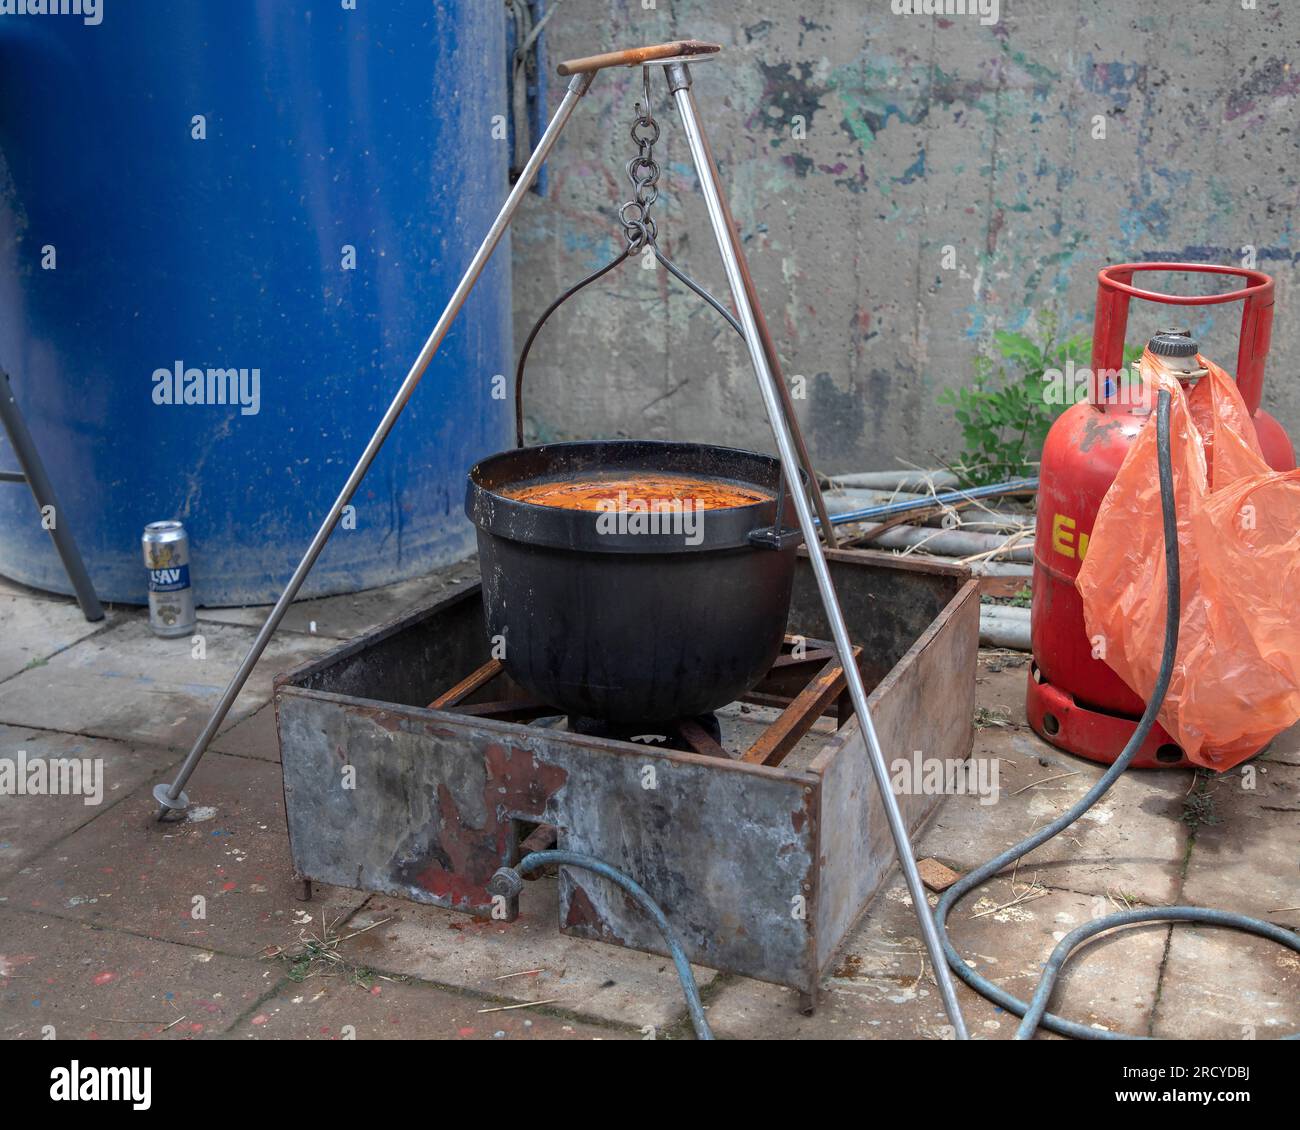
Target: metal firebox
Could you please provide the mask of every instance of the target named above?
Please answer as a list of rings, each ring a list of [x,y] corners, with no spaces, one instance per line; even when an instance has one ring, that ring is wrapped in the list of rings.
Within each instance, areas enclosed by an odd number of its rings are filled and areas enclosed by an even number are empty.
[[[660,902],[692,962],[796,988],[810,1008],[822,972],[894,863],[892,845],[857,719],[823,698],[811,756],[789,756],[776,766],[626,742],[426,707],[427,702],[491,660],[477,584],[348,643],[276,680],[275,697],[292,859],[297,877],[510,920],[516,907],[495,902],[486,887],[499,865],[517,862],[520,841],[539,823],[556,827],[561,848],[592,853],[635,877]],[[827,553],[868,688],[873,717],[888,757],[965,758],[971,750],[979,604],[977,586],[965,569],[845,549]],[[568,934],[662,954],[663,939],[639,909],[599,877],[562,867],[559,879],[559,927]],[[809,563],[800,557],[789,624],[791,634],[822,638],[828,631]],[[911,794],[898,797],[910,829],[921,825],[940,797]],[[757,688],[755,702],[780,703],[770,683]]]

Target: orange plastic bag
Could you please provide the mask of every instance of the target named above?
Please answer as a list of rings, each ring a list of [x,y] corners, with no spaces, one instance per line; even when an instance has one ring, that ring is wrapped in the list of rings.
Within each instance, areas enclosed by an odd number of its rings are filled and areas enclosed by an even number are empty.
[[[1300,471],[1275,472],[1264,462],[1250,417],[1230,375],[1201,356],[1198,360],[1209,372],[1188,393],[1158,356],[1145,352],[1139,369],[1152,409],[1102,503],[1076,584],[1083,600],[1085,623],[1095,651],[1141,698],[1148,699],[1155,685],[1164,639],[1166,587],[1154,409],[1160,389],[1171,391],[1171,456],[1177,511],[1182,603],[1177,661],[1159,719],[1193,762],[1220,772],[1240,763],[1300,718]]]

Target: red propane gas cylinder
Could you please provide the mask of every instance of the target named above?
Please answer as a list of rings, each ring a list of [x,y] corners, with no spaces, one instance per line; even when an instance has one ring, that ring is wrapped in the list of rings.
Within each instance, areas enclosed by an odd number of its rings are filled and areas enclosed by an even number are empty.
[[[1150,408],[1127,405],[1116,377],[1122,367],[1128,307],[1132,298],[1182,307],[1244,301],[1236,377],[1238,388],[1254,420],[1262,452],[1274,470],[1295,468],[1293,445],[1277,420],[1259,408],[1273,315],[1274,283],[1270,276],[1256,270],[1203,264],[1139,263],[1108,267],[1099,273],[1088,400],[1069,407],[1051,428],[1042,452],[1034,558],[1031,633],[1033,655],[1027,693],[1027,715],[1032,728],[1048,742],[1089,759],[1109,763],[1119,756],[1146,705],[1094,652],[1085,632],[1082,601],[1074,585],[1099,508],[1137,432],[1150,417]],[[1243,288],[1223,294],[1179,297],[1133,288],[1133,274],[1142,271],[1191,272],[1239,276],[1247,281]],[[1169,734],[1157,723],[1133,764],[1139,767],[1170,767],[1191,765]]]

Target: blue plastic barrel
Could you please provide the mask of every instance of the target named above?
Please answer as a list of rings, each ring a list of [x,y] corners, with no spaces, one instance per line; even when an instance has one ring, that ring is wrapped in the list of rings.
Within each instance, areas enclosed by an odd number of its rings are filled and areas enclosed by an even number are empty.
[[[483,0],[363,0],[352,9],[339,0],[100,0],[97,21],[65,14],[0,15],[0,358],[34,435],[101,598],[134,603],[147,598],[139,535],[148,521],[180,518],[190,533],[196,597],[206,606],[266,602],[277,597],[422,344],[509,188],[504,5]],[[462,513],[465,472],[482,455],[509,445],[508,404],[493,397],[493,376],[510,371],[509,240],[501,245],[303,590],[306,595],[358,590],[414,576],[471,551],[472,530]],[[44,590],[71,591],[26,488],[0,483],[0,573]],[[0,470],[17,466],[0,434]]]

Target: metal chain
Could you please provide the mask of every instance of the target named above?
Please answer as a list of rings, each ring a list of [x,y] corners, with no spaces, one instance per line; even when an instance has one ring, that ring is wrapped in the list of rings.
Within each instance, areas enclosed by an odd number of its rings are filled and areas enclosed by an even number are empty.
[[[721,315],[743,339],[744,333],[742,326],[727,308],[668,259],[657,245],[657,228],[650,211],[658,196],[658,182],[661,170],[653,155],[653,146],[660,138],[660,127],[653,117],[650,93],[650,67],[642,66],[642,98],[636,105],[637,115],[630,129],[630,135],[639,148],[638,154],[626,163],[626,172],[634,190],[634,198],[621,205],[618,216],[625,234],[626,248],[616,263],[648,247],[662,266]],[[784,472],[777,477],[775,521],[772,530],[778,544],[783,528],[785,503]],[[518,442],[522,447],[522,406],[517,404]],[[607,267],[579,285],[578,290],[611,267]],[[518,398],[522,379],[517,379],[516,388]],[[791,483],[791,489],[800,489],[799,483]]]
[[[657,228],[650,211],[658,196],[658,184],[661,168],[654,158],[653,147],[660,137],[660,128],[653,116],[650,92],[650,67],[642,67],[642,98],[636,104],[636,115],[630,129],[631,138],[638,145],[638,154],[627,161],[625,168],[634,191],[633,198],[622,204],[617,214],[624,233],[626,247],[614,259],[567,290],[549,305],[527,335],[516,369],[515,392],[516,442],[518,447],[524,447],[525,431],[523,383],[530,350],[543,325],[558,308],[583,289],[646,248],[651,250],[656,260],[679,281],[716,311],[743,340],[744,329],[730,310],[665,256],[657,244]],[[773,532],[777,545],[784,529],[785,491],[780,486],[785,480],[783,472],[777,478],[775,518]],[[790,483],[790,489],[800,489],[799,483]]]
[[[634,197],[620,207],[618,214],[625,236],[629,253],[655,243],[656,227],[650,211],[658,196],[657,184],[661,170],[653,155],[653,146],[660,138],[660,127],[653,117],[650,96],[650,68],[643,67],[642,79],[643,91],[642,100],[637,103],[637,115],[630,129],[631,139],[638,144],[639,152],[626,163],[626,172],[634,190]]]

